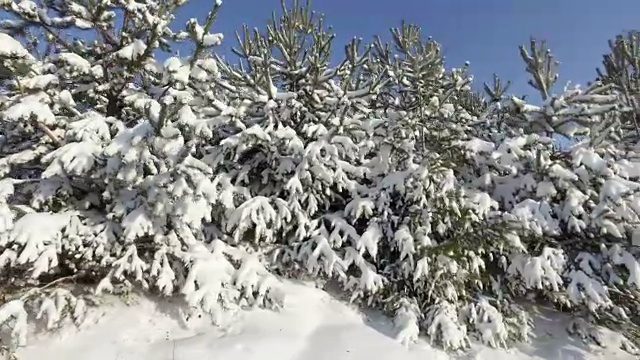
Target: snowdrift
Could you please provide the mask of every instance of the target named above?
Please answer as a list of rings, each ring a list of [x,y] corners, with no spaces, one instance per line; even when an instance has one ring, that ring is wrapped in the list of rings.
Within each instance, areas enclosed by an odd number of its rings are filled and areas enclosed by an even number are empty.
[[[286,296],[286,306],[279,312],[264,310],[247,311],[237,314],[222,327],[213,327],[197,317],[185,319],[180,305],[166,300],[153,301],[142,297],[134,297],[128,305],[116,300],[91,312],[89,321],[80,329],[64,329],[57,332],[31,336],[30,345],[18,352],[19,360],[85,360],[140,360],[144,359],[199,360],[318,360],[427,359],[431,360],[466,359],[516,360],[541,359],[582,359],[633,359],[633,357],[613,347],[605,348],[591,347],[567,336],[564,329],[567,319],[561,316],[537,316],[537,338],[532,342],[509,350],[489,348],[479,345],[464,353],[448,354],[421,341],[408,347],[403,346],[393,339],[393,326],[390,320],[374,314],[365,315],[323,291],[307,285],[288,281],[281,284]],[[608,333],[613,341],[617,334]]]

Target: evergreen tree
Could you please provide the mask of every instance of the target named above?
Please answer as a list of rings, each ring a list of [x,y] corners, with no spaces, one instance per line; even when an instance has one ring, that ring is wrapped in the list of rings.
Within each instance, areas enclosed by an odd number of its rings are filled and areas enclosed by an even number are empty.
[[[24,344],[31,314],[51,328],[81,322],[87,309],[104,290],[122,295],[135,290],[184,297],[192,311],[203,312],[220,324],[242,306],[280,307],[284,303],[277,286],[279,277],[306,277],[336,283],[352,301],[380,308],[394,316],[399,341],[412,342],[421,332],[448,349],[466,348],[474,338],[495,347],[527,339],[532,327],[523,299],[552,303],[576,314],[570,330],[599,341],[593,322],[622,329],[637,341],[640,270],[637,251],[640,177],[634,125],[635,37],[617,40],[605,62],[606,74],[585,89],[567,87],[559,96],[552,93],[559,67],[544,42],[520,48],[532,86],[540,92],[543,105],[535,106],[507,94],[508,86],[495,75],[493,85],[485,85],[486,98],[472,90],[468,64],[447,70],[438,42],[422,36],[419,26],[404,23],[391,30],[392,42],[353,40],[336,52],[333,35],[321,16],[297,1],[275,13],[262,31],[245,28],[237,35],[236,62],[223,60],[213,52],[224,36],[211,32],[222,5],[218,0],[202,22],[191,18],[180,31],[172,30],[174,15],[184,0],[50,0],[41,2],[0,0],[0,7],[13,18],[1,22],[0,49],[0,324],[13,332],[12,346]],[[175,57],[171,49],[181,42],[193,49],[189,56]],[[555,145],[555,133],[574,140],[566,150]],[[635,351],[632,342],[623,343],[629,351]]]

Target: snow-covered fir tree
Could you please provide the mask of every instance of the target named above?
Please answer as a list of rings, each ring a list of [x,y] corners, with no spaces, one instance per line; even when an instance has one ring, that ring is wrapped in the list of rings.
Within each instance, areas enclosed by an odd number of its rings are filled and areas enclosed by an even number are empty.
[[[614,43],[599,80],[584,89],[567,86],[559,96],[551,93],[557,78],[557,64],[545,46],[534,41],[520,52],[543,103],[539,107],[507,94],[508,82],[485,85],[486,98],[472,90],[468,64],[447,70],[438,42],[423,37],[418,26],[406,24],[391,30],[392,42],[353,40],[339,49],[322,17],[293,0],[261,30],[242,29],[236,49],[237,61],[223,60],[214,53],[224,36],[213,31],[222,5],[218,0],[205,18],[177,25],[173,17],[186,0],[0,0],[1,9],[12,17],[1,22],[0,51],[0,326],[11,333],[10,346],[24,345],[30,325],[42,321],[49,329],[81,321],[103,292],[121,293],[133,290],[184,298],[192,310],[209,314],[218,323],[243,306],[281,307],[284,302],[277,289],[278,277],[307,277],[335,282],[352,301],[382,309],[394,316],[399,340],[409,343],[422,333],[448,349],[466,348],[475,339],[496,347],[527,339],[532,327],[526,305],[533,300],[574,312],[576,319],[569,330],[598,341],[595,323],[625,329],[627,335],[637,334],[640,276],[638,260],[640,163],[637,157],[636,106],[629,90],[638,77],[626,75],[640,59],[634,37]],[[178,58],[171,49],[183,43],[193,51]],[[555,145],[558,134],[572,140],[567,149]]]
[[[216,80],[221,75],[210,50],[223,40],[222,34],[209,32],[222,3],[216,2],[203,24],[192,18],[179,32],[169,28],[176,10],[185,1],[104,1],[93,2],[53,1],[43,3],[4,1],[1,6],[15,18],[3,22],[2,51],[3,86],[2,109],[2,226],[0,238],[3,292],[5,299],[0,323],[11,327],[15,344],[25,343],[27,315],[32,312],[53,328],[68,320],[81,321],[89,297],[75,284],[94,283],[94,293],[125,291],[133,285],[167,295],[182,294],[190,305],[210,314],[216,322],[240,304],[278,305],[282,302],[270,290],[274,277],[265,270],[256,252],[231,245],[213,218],[217,212],[236,207],[234,188],[214,166],[203,161],[201,153],[207,145],[229,136],[223,132],[226,123],[233,124],[233,110],[218,95]],[[191,57],[159,60],[155,56],[175,42],[190,41],[195,49]],[[92,31],[92,35],[69,39],[69,29]],[[117,16],[122,16],[122,25],[116,26]]]

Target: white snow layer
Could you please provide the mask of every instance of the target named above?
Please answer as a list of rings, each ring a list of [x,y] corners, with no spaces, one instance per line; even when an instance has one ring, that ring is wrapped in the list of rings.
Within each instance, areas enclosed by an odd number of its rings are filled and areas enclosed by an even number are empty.
[[[312,287],[287,281],[281,284],[286,295],[285,306],[281,311],[257,310],[242,312],[222,327],[215,327],[202,318],[195,316],[186,321],[179,305],[166,300],[153,301],[148,299],[135,297],[130,305],[124,305],[118,300],[94,310],[81,329],[70,328],[30,337],[28,346],[19,350],[18,358],[22,360],[85,360],[136,360],[141,359],[206,360],[372,360],[376,359],[413,360],[444,360],[457,359],[480,360],[578,359],[582,360],[603,359],[633,359],[632,355],[623,352],[612,345],[607,348],[586,345],[566,335],[565,328],[568,319],[557,314],[547,317],[539,316],[537,320],[538,337],[530,343],[507,350],[475,345],[465,353],[449,354],[432,347],[423,340],[406,347],[395,341],[392,321],[381,316],[365,316],[350,306],[333,298],[325,292]],[[611,341],[617,336],[612,333],[607,333]]]
[[[0,46],[0,57],[14,57],[26,59],[33,59],[30,53],[24,48],[20,42],[16,40],[11,36],[4,33],[0,33],[0,44],[3,46]]]

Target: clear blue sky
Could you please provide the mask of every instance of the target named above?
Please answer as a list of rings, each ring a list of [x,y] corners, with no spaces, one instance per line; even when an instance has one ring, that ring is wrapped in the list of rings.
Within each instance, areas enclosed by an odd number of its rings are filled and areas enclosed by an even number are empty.
[[[635,0],[392,0],[312,0],[312,9],[325,14],[326,24],[332,25],[337,36],[336,43],[340,48],[353,35],[369,40],[374,34],[387,35],[389,28],[400,24],[401,19],[419,25],[425,35],[433,36],[443,47],[448,67],[460,66],[467,60],[471,62],[471,72],[475,77],[477,85],[489,80],[494,72],[513,83],[511,90],[518,94],[534,94],[526,83],[528,79],[518,53],[517,45],[527,43],[530,36],[547,40],[550,48],[561,62],[559,83],[562,87],[567,80],[577,83],[584,83],[596,77],[595,68],[600,65],[602,54],[608,50],[607,41],[623,30],[640,29],[640,0]],[[245,23],[252,27],[264,28],[272,10],[280,8],[280,0],[224,0],[220,15],[212,30],[225,34],[224,49],[236,44],[234,33]],[[178,20],[183,21],[191,17],[203,18],[214,0],[192,0],[180,11]]]

